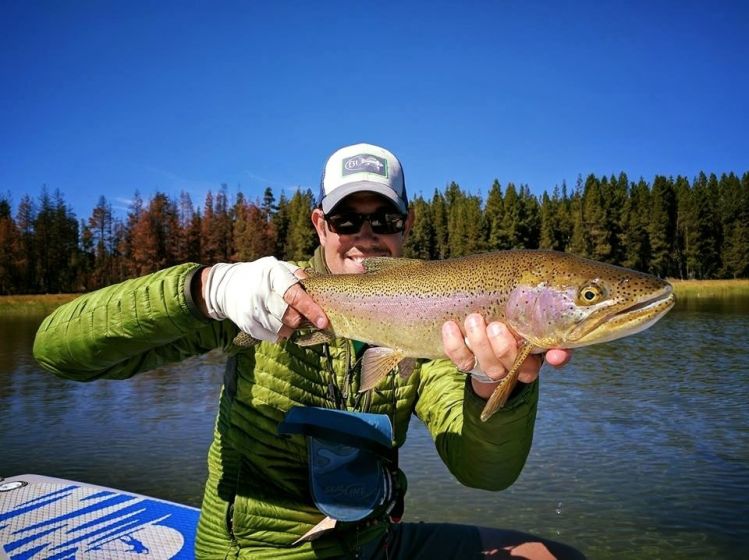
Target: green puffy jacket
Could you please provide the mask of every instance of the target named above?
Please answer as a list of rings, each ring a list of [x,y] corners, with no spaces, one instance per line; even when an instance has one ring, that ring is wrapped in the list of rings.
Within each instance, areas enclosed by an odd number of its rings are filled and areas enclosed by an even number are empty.
[[[238,348],[231,343],[238,330],[229,320],[220,322],[203,319],[190,299],[190,283],[200,265],[184,264],[95,291],[60,307],[43,322],[35,339],[34,354],[41,365],[59,376],[82,381],[104,378],[123,379],[152,368],[222,347],[228,355],[227,369],[214,436],[208,459],[209,472],[198,530],[196,556],[200,558],[284,558],[305,559],[337,557],[353,542],[364,543],[382,534],[386,522],[344,526],[333,535],[299,545],[291,544],[323,518],[312,502],[308,488],[306,450],[303,437],[279,438],[275,432],[286,411],[294,404],[333,408],[328,387],[333,372],[349,408],[390,415],[398,447],[404,443],[411,415],[415,413],[428,427],[440,455],[452,474],[466,486],[492,490],[507,488],[519,475],[530,449],[538,396],[537,382],[527,386],[485,424],[478,418],[485,402],[474,394],[466,377],[446,359],[421,363],[407,381],[394,374],[364,398],[357,398],[358,376],[354,342],[342,338],[326,347],[303,348],[289,342],[278,344],[263,343],[252,349]],[[320,273],[327,270],[319,248],[308,265]]]

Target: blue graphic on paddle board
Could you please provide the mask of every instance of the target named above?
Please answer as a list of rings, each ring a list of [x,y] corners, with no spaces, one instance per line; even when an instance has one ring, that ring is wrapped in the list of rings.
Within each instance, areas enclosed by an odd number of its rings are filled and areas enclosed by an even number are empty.
[[[114,557],[126,559],[189,559],[193,558],[194,536],[198,518],[198,509],[136,495],[74,483],[66,484],[37,484],[10,492],[0,493],[0,548],[10,560],[102,560]]]

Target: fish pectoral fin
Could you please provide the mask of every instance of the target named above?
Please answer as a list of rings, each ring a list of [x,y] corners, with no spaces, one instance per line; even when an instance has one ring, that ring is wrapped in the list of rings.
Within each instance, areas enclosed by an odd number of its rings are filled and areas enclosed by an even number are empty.
[[[244,348],[252,347],[259,344],[260,340],[254,338],[249,334],[241,330],[234,338],[232,342],[236,346]]]
[[[480,416],[482,422],[486,422],[498,410],[504,407],[517,382],[520,367],[531,352],[533,345],[524,341],[522,345],[519,349],[518,354],[509,372],[500,382],[488,400]]]
[[[332,332],[325,330],[316,330],[314,331],[300,335],[293,340],[294,343],[301,347],[313,346],[332,342],[336,338]]]
[[[361,374],[359,392],[363,392],[373,388],[397,365],[405,358],[400,351],[382,347],[374,347],[365,351],[362,358]]]
[[[371,257],[369,258],[365,258],[362,263],[366,273],[371,273],[398,267],[421,265],[425,262],[420,259],[388,257]]]
[[[294,546],[300,543],[314,540],[323,535],[328,533],[334,529],[337,523],[336,519],[327,516],[301,537],[296,540],[293,544]]]
[[[399,374],[402,379],[408,379],[413,372],[417,364],[417,360],[414,358],[404,358],[399,362],[398,367]]]

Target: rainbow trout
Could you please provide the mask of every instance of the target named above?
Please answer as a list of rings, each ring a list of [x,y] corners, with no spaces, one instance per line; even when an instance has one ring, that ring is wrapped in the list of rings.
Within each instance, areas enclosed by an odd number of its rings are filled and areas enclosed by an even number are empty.
[[[673,307],[675,301],[670,284],[651,275],[558,252],[538,250],[511,250],[436,261],[379,257],[364,260],[364,274],[314,275],[302,281],[304,288],[323,309],[330,320],[330,328],[301,336],[294,342],[306,346],[327,342],[336,337],[350,338],[373,345],[363,354],[360,392],[374,388],[396,365],[402,376],[407,377],[413,370],[416,358],[444,358],[441,330],[445,321],[454,320],[463,328],[464,318],[472,312],[480,313],[487,320],[504,322],[520,343],[517,359],[485,405],[481,418],[484,422],[505,404],[517,380],[519,366],[530,353],[540,353],[552,348],[575,348],[613,340],[639,332],[651,326]],[[255,341],[242,332],[234,341],[243,347]]]

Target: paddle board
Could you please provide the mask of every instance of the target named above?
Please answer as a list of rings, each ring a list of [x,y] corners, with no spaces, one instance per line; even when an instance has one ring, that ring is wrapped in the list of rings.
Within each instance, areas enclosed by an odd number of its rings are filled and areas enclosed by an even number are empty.
[[[36,475],[22,475],[0,479],[0,560],[143,560],[192,559],[196,526],[198,521],[199,509],[124,491],[73,481]]]

